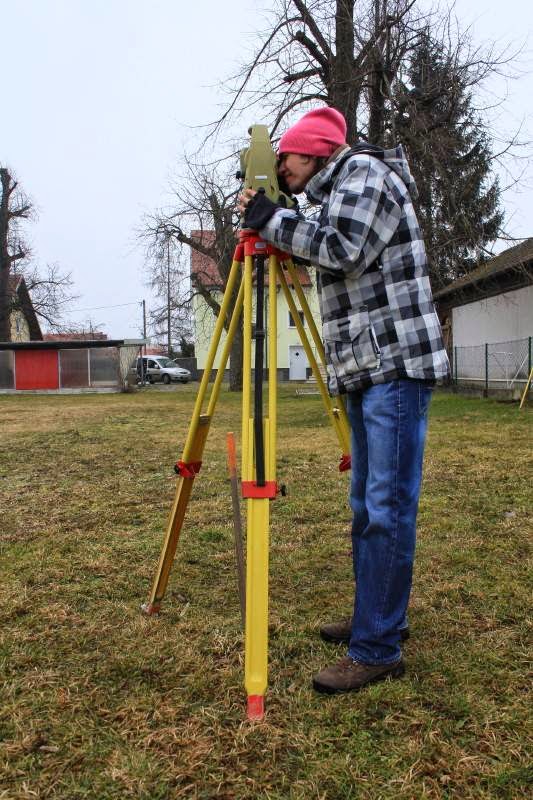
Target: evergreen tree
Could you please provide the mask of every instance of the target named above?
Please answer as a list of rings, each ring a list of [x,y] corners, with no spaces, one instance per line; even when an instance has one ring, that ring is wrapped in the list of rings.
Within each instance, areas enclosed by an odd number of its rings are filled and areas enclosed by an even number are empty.
[[[419,191],[419,214],[430,262],[432,285],[436,289],[465,274],[484,258],[487,245],[496,239],[503,221],[498,180],[492,173],[492,156],[489,137],[474,108],[468,85],[468,72],[452,58],[425,32],[412,52],[405,81],[398,81],[394,122],[389,128],[405,146]]]

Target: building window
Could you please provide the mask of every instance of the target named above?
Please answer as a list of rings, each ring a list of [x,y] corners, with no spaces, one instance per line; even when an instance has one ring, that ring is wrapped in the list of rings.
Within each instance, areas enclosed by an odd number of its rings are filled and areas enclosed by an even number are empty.
[[[288,312],[289,316],[289,328],[295,328],[296,324],[294,319],[290,311]],[[305,320],[304,313],[302,310],[298,310],[298,315],[303,326],[304,324],[305,326]]]

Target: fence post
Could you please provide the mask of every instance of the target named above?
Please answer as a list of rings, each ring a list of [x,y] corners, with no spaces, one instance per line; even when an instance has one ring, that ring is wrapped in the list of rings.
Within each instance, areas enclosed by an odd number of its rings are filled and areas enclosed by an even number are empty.
[[[488,343],[485,343],[485,397],[488,397],[489,378],[488,371]]]
[[[455,383],[456,387],[458,384],[458,377],[457,356],[457,351],[458,349],[456,345],[454,348],[454,365]]]

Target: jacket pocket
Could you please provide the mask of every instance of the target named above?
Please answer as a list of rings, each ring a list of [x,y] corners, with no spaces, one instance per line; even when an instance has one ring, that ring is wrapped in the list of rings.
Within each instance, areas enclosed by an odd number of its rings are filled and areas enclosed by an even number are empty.
[[[333,319],[323,322],[323,336],[327,360],[339,380],[345,382],[363,370],[372,371],[380,368],[381,356],[374,331],[371,325],[367,308],[364,306],[350,313],[349,318]]]

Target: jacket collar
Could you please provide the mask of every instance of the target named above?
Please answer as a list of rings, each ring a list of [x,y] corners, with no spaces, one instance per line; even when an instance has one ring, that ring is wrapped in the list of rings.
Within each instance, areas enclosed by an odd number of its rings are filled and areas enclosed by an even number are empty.
[[[334,179],[340,166],[351,152],[350,146],[346,144],[341,146],[335,150],[328,160],[325,166],[311,178],[305,188],[305,193],[310,203],[315,204],[322,203],[330,193]]]

